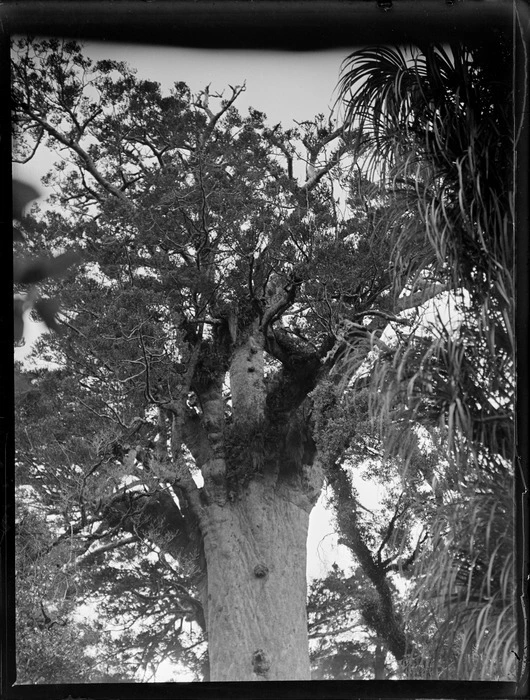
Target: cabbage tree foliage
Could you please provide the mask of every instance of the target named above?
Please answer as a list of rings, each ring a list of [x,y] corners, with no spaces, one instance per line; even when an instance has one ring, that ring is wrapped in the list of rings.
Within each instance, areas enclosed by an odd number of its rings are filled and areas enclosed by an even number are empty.
[[[458,492],[461,446],[507,473],[507,458],[477,433],[465,433],[456,407],[476,408],[456,392],[444,399],[441,383],[485,395],[486,363],[502,363],[502,355],[482,353],[480,344],[509,338],[499,298],[495,301],[494,334],[484,334],[477,308],[488,297],[455,280],[448,247],[445,265],[433,246],[435,231],[421,239],[416,213],[440,183],[428,158],[402,183],[391,159],[388,179],[381,164],[369,171],[378,153],[380,131],[370,132],[370,100],[359,124],[348,111],[351,130],[319,116],[292,129],[267,126],[265,115],[253,108],[243,117],[235,107],[244,85],[193,93],[180,81],[167,93],[119,61],[90,61],[75,42],[19,40],[12,65],[15,159],[28,160],[44,144],[59,157],[45,181],[56,189],[48,207],[21,223],[29,254],[38,257],[43,247],[58,255],[75,248],[83,262],[41,285],[41,294],[62,300],[55,333],[40,339],[33,356],[48,366],[22,371],[17,412],[17,479],[53,534],[40,562],[67,546],[70,555],[59,563],[64,576],[127,632],[113,640],[123,668],[154,669],[161,659],[189,666],[196,677],[217,680],[308,679],[311,673],[306,604],[306,544],[309,515],[325,484],[341,541],[356,561],[354,573],[334,576],[315,589],[309,607],[314,673],[400,674],[428,645],[397,592],[397,576],[421,582],[426,593],[419,603],[430,608],[431,580],[414,577],[414,566],[437,566],[432,534],[440,522],[439,505]],[[449,340],[473,355],[476,376],[454,375],[446,323],[425,324],[425,304],[450,293],[459,301],[466,289],[459,332]],[[363,469],[390,488],[379,515],[370,517],[359,503],[353,483]],[[325,616],[324,609],[340,597],[356,619]],[[499,410],[478,417],[495,425],[497,442],[502,434]],[[433,652],[425,677],[440,677],[439,654]],[[362,649],[377,660],[348,663]],[[346,633],[354,623],[363,632],[352,640]],[[430,527],[431,540],[417,533],[423,524]],[[402,148],[397,164],[413,162]],[[468,470],[469,489],[480,472]],[[347,207],[340,203],[339,190],[348,193]],[[405,451],[394,450],[397,431]],[[319,653],[312,641],[327,640]],[[420,427],[432,436],[422,443]],[[449,558],[454,543],[444,540]]]
[[[387,352],[378,352],[371,369],[370,413],[388,453],[401,457],[404,481],[418,478],[414,467],[419,441],[431,433],[431,452],[438,455],[423,475],[431,490],[424,503],[428,535],[416,561],[408,613],[409,629],[421,650],[408,659],[408,673],[422,677],[515,678],[517,665],[514,588],[514,512],[513,489],[515,388],[513,166],[514,145],[511,52],[500,38],[495,51],[482,46],[441,46],[361,49],[345,60],[340,85],[347,123],[362,134],[366,169],[377,177],[391,199],[385,216],[395,264],[394,280],[405,279],[419,297],[434,284],[440,285],[439,304],[426,308],[425,321],[411,333],[397,333]],[[347,376],[356,379],[366,359],[352,346]]]

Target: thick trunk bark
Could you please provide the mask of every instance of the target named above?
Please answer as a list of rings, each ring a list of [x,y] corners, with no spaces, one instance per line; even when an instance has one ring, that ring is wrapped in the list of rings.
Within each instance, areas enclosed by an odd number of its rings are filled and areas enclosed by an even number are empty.
[[[182,431],[204,479],[204,485],[194,502],[204,548],[205,577],[202,598],[208,639],[210,681],[302,680],[310,677],[306,606],[306,546],[309,516],[322,484],[321,468],[314,464],[314,446],[305,424],[296,414],[301,400],[289,401],[291,383],[285,383],[285,397],[281,397],[278,382],[273,398],[278,400],[278,411],[267,400],[264,353],[265,339],[257,317],[244,328],[231,332],[232,341],[238,340],[230,355],[231,417],[225,421],[226,407],[222,393],[224,372],[195,384],[201,407],[200,426],[194,426],[190,417]]]
[[[256,331],[234,350],[230,366],[230,381],[232,397],[232,408],[234,422],[240,425],[247,424],[256,424],[263,421],[265,408],[264,361],[264,354],[263,350],[264,338],[260,332]]]
[[[280,495],[260,480],[252,481],[239,497],[223,506],[214,504],[210,507],[203,533],[207,572],[207,594],[206,607],[211,680],[253,681],[310,679],[306,608],[306,544],[309,513]]]

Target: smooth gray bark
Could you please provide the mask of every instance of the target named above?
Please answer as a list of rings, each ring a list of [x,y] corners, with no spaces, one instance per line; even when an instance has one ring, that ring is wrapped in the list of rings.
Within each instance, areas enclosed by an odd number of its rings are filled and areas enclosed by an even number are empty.
[[[309,512],[283,497],[263,482],[254,481],[239,498],[223,507],[215,506],[209,509],[207,529],[204,534],[204,545],[208,576],[207,593],[207,623],[211,680],[301,680],[310,678],[306,607],[306,546]]]

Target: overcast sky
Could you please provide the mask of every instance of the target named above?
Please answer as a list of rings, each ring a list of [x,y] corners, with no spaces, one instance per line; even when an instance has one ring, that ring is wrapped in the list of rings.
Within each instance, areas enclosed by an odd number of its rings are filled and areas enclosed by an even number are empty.
[[[137,69],[139,76],[157,80],[167,87],[182,79],[194,91],[199,90],[211,83],[212,91],[223,90],[229,84],[235,85],[246,82],[247,92],[237,103],[245,107],[250,105],[266,113],[271,122],[308,119],[320,112],[328,113],[336,98],[334,91],[338,80],[341,62],[347,53],[343,50],[309,53],[292,52],[225,50],[210,50],[92,43],[86,45],[88,54],[96,58],[114,58],[124,60]]]

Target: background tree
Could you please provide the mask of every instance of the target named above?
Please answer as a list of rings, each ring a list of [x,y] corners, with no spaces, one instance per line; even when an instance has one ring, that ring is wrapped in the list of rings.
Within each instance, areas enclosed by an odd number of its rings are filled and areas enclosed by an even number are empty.
[[[110,61],[91,62],[73,41],[18,42],[12,71],[16,155],[24,160],[43,142],[63,157],[47,180],[57,185],[51,208],[22,223],[36,254],[44,244],[58,253],[75,243],[84,262],[60,280],[46,280],[43,294],[60,294],[65,309],[57,318],[62,334],[41,339],[36,351],[49,365],[34,372],[18,404],[17,483],[34,487],[56,530],[54,548],[68,540],[73,555],[67,563],[113,618],[132,628],[122,639],[124,660],[144,668],[162,658],[191,663],[197,675],[217,680],[307,679],[310,669],[306,610],[305,551],[309,514],[326,480],[342,541],[358,562],[356,572],[325,581],[310,616],[312,635],[330,634],[341,625],[323,623],[330,585],[351,603],[378,678],[408,661],[417,643],[407,628],[395,575],[408,576],[424,545],[414,528],[434,522],[435,511],[421,505],[420,486],[438,479],[434,500],[451,488],[451,468],[431,447],[437,416],[446,416],[433,391],[418,392],[430,413],[420,411],[401,390],[407,372],[420,373],[425,342],[425,303],[452,288],[446,269],[424,244],[419,260],[408,267],[396,260],[396,243],[416,231],[408,213],[415,190],[396,191],[381,174],[369,170],[372,149],[363,129],[346,132],[321,116],[294,129],[267,128],[264,115],[253,109],[243,118],[233,106],[244,88],[232,87],[227,97],[205,91],[195,96],[180,82],[166,95],[155,82],[138,80],[126,64]],[[370,519],[359,504],[351,479],[367,464],[381,481],[393,476],[392,490],[378,517]],[[343,655],[356,653],[358,641],[344,636],[333,661],[313,660],[320,677],[354,668]],[[398,424],[407,454],[394,451],[396,429],[379,431],[368,421],[375,398],[382,399],[381,425]],[[338,182],[348,192],[347,216],[341,217],[334,193]],[[440,357],[430,350],[432,377],[442,377]],[[427,449],[420,439],[419,427],[433,435]],[[424,561],[436,566],[433,549],[425,549]],[[432,325],[443,336],[446,324]],[[366,658],[357,668],[367,674]]]
[[[78,616],[78,600],[82,599],[81,580],[73,574],[69,561],[71,557],[71,549],[67,540],[57,544],[53,526],[42,514],[43,508],[38,509],[38,500],[27,493],[17,493],[16,530],[15,534],[17,599],[16,613],[17,635],[17,681],[23,684],[46,683],[62,683],[67,676],[72,682],[110,682],[127,678],[128,670],[117,664],[111,638],[100,623],[92,623]],[[65,656],[66,647],[70,653]]]

